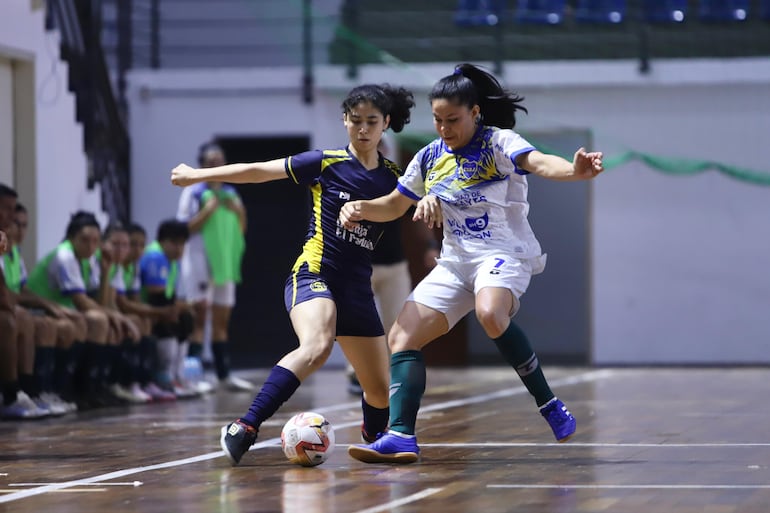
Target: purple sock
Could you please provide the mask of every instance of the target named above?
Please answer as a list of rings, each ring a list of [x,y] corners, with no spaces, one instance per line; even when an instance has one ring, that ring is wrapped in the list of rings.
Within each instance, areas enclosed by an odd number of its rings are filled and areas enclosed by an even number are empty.
[[[299,386],[300,382],[293,372],[285,368],[276,365],[272,369],[261,389],[254,399],[246,415],[240,418],[241,421],[258,429],[261,424],[275,413],[282,404],[290,398]]]
[[[370,405],[362,398],[361,404],[362,405],[364,429],[366,433],[373,436],[379,433],[385,432],[389,419],[389,407],[381,408],[376,408]]]

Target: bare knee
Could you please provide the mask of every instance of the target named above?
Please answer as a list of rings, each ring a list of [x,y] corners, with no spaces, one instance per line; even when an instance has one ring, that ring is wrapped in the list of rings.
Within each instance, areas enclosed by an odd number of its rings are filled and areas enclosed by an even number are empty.
[[[87,326],[87,338],[91,341],[99,343],[103,343],[107,341],[109,333],[110,324],[107,315],[103,312],[99,310],[89,310],[84,313]]]
[[[494,308],[482,306],[481,307],[477,306],[476,311],[476,317],[488,336],[491,338],[498,338],[505,330],[510,322],[509,316],[499,308]]]
[[[35,327],[35,336],[37,345],[41,347],[55,347],[57,335],[56,324],[52,319],[44,317],[34,317]]]
[[[320,340],[310,344],[306,344],[300,347],[308,366],[314,370],[320,368],[327,360],[331,354],[333,346],[333,340],[329,341],[325,340]]]

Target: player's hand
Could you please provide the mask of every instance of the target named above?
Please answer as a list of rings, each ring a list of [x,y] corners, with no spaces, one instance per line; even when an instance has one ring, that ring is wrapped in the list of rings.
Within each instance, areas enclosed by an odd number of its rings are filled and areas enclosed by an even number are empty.
[[[339,222],[344,228],[350,230],[356,228],[363,219],[361,201],[352,201],[344,204],[341,209],[339,215]]]
[[[0,231],[0,255],[4,254],[8,249],[8,240],[6,235],[4,231]]]
[[[238,199],[234,197],[227,197],[222,201],[222,205],[232,211],[237,213],[244,210],[242,203]]]
[[[178,164],[171,172],[171,184],[184,187],[199,182],[195,175],[197,170],[185,164]]]
[[[105,272],[109,269],[113,262],[113,245],[108,241],[104,241],[101,246],[101,256],[99,261],[101,270]],[[102,275],[106,278],[106,273]]]
[[[590,179],[595,177],[604,170],[602,159],[603,157],[603,152],[586,152],[585,148],[581,148],[576,151],[573,160],[573,166],[576,178],[585,179]]]
[[[46,313],[51,317],[57,319],[66,319],[67,317],[65,311],[59,306],[52,302],[47,302],[44,306]]]
[[[413,217],[413,221],[422,220],[427,224],[429,228],[440,227],[443,223],[443,216],[440,201],[435,195],[430,194],[425,196],[417,203]]]

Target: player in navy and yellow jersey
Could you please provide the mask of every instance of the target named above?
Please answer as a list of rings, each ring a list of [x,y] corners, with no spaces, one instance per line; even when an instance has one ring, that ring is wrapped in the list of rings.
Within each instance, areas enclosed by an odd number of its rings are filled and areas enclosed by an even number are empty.
[[[352,230],[363,220],[385,221],[402,215],[413,203],[418,202],[414,218],[443,224],[443,245],[438,265],[411,293],[388,337],[391,355],[391,423],[389,433],[367,446],[351,446],[348,454],[364,462],[412,463],[419,457],[415,433],[416,418],[426,382],[425,366],[420,349],[443,334],[473,309],[482,327],[526,386],[559,442],[565,441],[575,432],[575,419],[551,390],[526,335],[511,321],[532,276],[542,271],[546,260],[528,222],[527,173],[557,180],[591,179],[603,170],[601,153],[578,149],[572,161],[539,152],[514,130],[516,110],[523,110],[522,98],[505,90],[491,74],[467,63],[436,83],[429,96],[438,138],[419,151],[408,166],[396,189],[386,196],[369,201],[354,201],[343,206],[340,213],[340,224]]]
[[[203,181],[223,181],[237,183],[258,183],[287,178],[310,189],[312,205],[308,232],[300,255],[295,262],[285,288],[286,306],[300,345],[281,359],[273,369],[254,400],[247,414],[222,429],[221,446],[233,464],[237,464],[256,439],[258,429],[294,392],[305,378],[322,366],[329,356],[336,338],[355,371],[364,392],[362,400],[363,416],[362,435],[366,441],[372,441],[385,430],[388,422],[388,353],[382,325],[377,314],[371,286],[371,253],[382,232],[380,223],[362,223],[353,230],[346,230],[339,225],[337,219],[341,205],[352,199],[375,198],[393,189],[400,173],[397,166],[383,157],[377,147],[387,127],[398,133],[408,121],[414,103],[411,91],[386,85],[363,85],[353,89],[342,103],[343,121],[350,139],[347,147],[331,150],[318,150],[264,162],[195,169],[182,164],[172,171],[172,183],[183,186]]]

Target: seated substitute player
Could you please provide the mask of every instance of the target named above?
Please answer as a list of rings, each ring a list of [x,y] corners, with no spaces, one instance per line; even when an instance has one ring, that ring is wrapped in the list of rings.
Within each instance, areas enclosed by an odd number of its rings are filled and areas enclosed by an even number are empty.
[[[180,374],[181,363],[186,355],[186,342],[193,329],[193,318],[191,312],[176,297],[176,289],[179,276],[179,262],[190,234],[186,223],[172,219],[161,222],[158,228],[156,240],[149,244],[139,262],[142,301],[154,307],[164,307],[171,308],[171,314],[155,320],[151,331],[157,339],[157,354],[156,383],[180,397],[191,397],[199,393],[186,383]]]
[[[111,326],[109,314],[99,302],[100,282],[100,267],[95,257],[101,238],[100,225],[92,212],[79,211],[72,215],[67,227],[65,240],[43,258],[29,274],[28,286],[35,294],[69,309],[78,311],[86,320],[86,339],[82,345],[77,340],[69,350],[68,361],[61,362],[65,374],[74,369],[75,391],[78,409],[84,409],[121,404],[121,400],[112,395],[107,386],[112,372],[112,354],[108,346]]]

